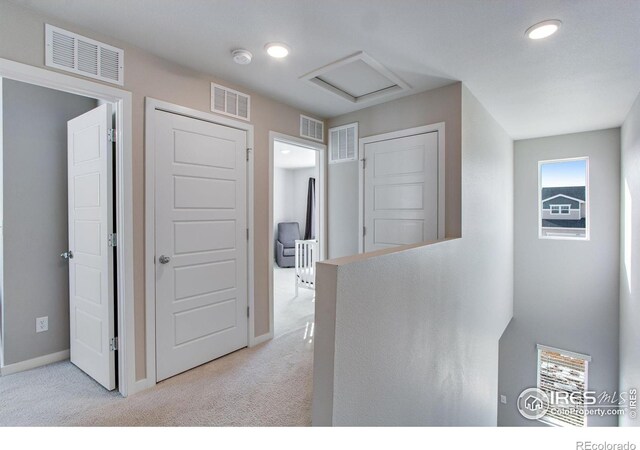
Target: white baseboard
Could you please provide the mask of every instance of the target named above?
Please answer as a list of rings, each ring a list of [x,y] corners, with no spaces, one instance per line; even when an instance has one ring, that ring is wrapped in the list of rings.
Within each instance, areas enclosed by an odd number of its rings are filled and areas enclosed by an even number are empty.
[[[0,367],[0,376],[8,375],[28,370],[53,363],[69,359],[70,353],[68,349],[63,351],[58,352],[42,356],[12,364]]]
[[[156,383],[146,378],[144,379],[138,380],[132,385],[134,386],[130,386],[128,391],[127,396],[130,396],[155,386],[157,384]]]
[[[259,336],[254,337],[251,342],[250,341],[249,347],[253,347],[269,340],[273,339],[273,332],[269,332]]]

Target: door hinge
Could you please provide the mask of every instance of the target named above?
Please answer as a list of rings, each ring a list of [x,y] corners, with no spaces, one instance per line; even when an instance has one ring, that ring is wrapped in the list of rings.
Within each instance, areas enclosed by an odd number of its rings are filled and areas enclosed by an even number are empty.
[[[250,148],[246,148],[246,161],[249,161],[250,156],[250,152],[253,150]]]
[[[360,161],[362,161],[363,169],[363,170],[366,169],[366,158],[364,158]]]
[[[366,236],[366,226],[363,226],[362,232],[363,236]]]
[[[117,247],[117,233],[112,233],[108,235],[108,245],[111,247]]]
[[[250,308],[251,307],[247,306],[247,311],[246,309],[247,313],[247,318],[251,317],[250,316]]]
[[[109,347],[110,351],[114,351],[118,350],[118,338],[116,337],[110,339],[110,343]]]
[[[249,228],[247,228],[246,231],[246,239],[249,240]]]
[[[115,143],[116,141],[117,134],[115,129],[108,129],[107,133],[107,137],[110,142]]]

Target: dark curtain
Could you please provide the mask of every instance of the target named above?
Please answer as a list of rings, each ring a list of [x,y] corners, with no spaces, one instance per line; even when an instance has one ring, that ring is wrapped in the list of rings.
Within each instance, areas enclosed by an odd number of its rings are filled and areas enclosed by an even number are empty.
[[[315,227],[315,211],[316,207],[315,184],[315,178],[309,178],[308,186],[307,201],[306,218],[306,222],[304,238],[306,240],[315,239],[316,232]]]

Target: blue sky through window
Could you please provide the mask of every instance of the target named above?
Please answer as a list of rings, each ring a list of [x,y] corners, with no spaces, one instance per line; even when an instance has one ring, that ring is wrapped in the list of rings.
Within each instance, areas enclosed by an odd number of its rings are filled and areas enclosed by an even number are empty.
[[[574,160],[570,161],[553,162],[542,164],[541,169],[541,183],[542,187],[586,186],[586,160]]]

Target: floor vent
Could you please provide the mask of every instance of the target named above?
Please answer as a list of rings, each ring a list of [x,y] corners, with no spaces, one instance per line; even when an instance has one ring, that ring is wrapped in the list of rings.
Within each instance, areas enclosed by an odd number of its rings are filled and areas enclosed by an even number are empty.
[[[211,83],[211,110],[214,112],[249,121],[250,119],[250,96],[246,94],[228,88],[217,84]]]
[[[323,142],[324,140],[324,124],[323,122],[304,115],[300,115],[300,136],[311,139],[316,141]]]
[[[58,69],[107,82],[120,85],[124,85],[124,50],[102,43],[54,26],[46,24],[45,29],[45,62],[46,66]]]
[[[329,129],[329,162],[330,164],[357,160],[358,152],[358,124],[355,123],[345,125],[332,128]]]

